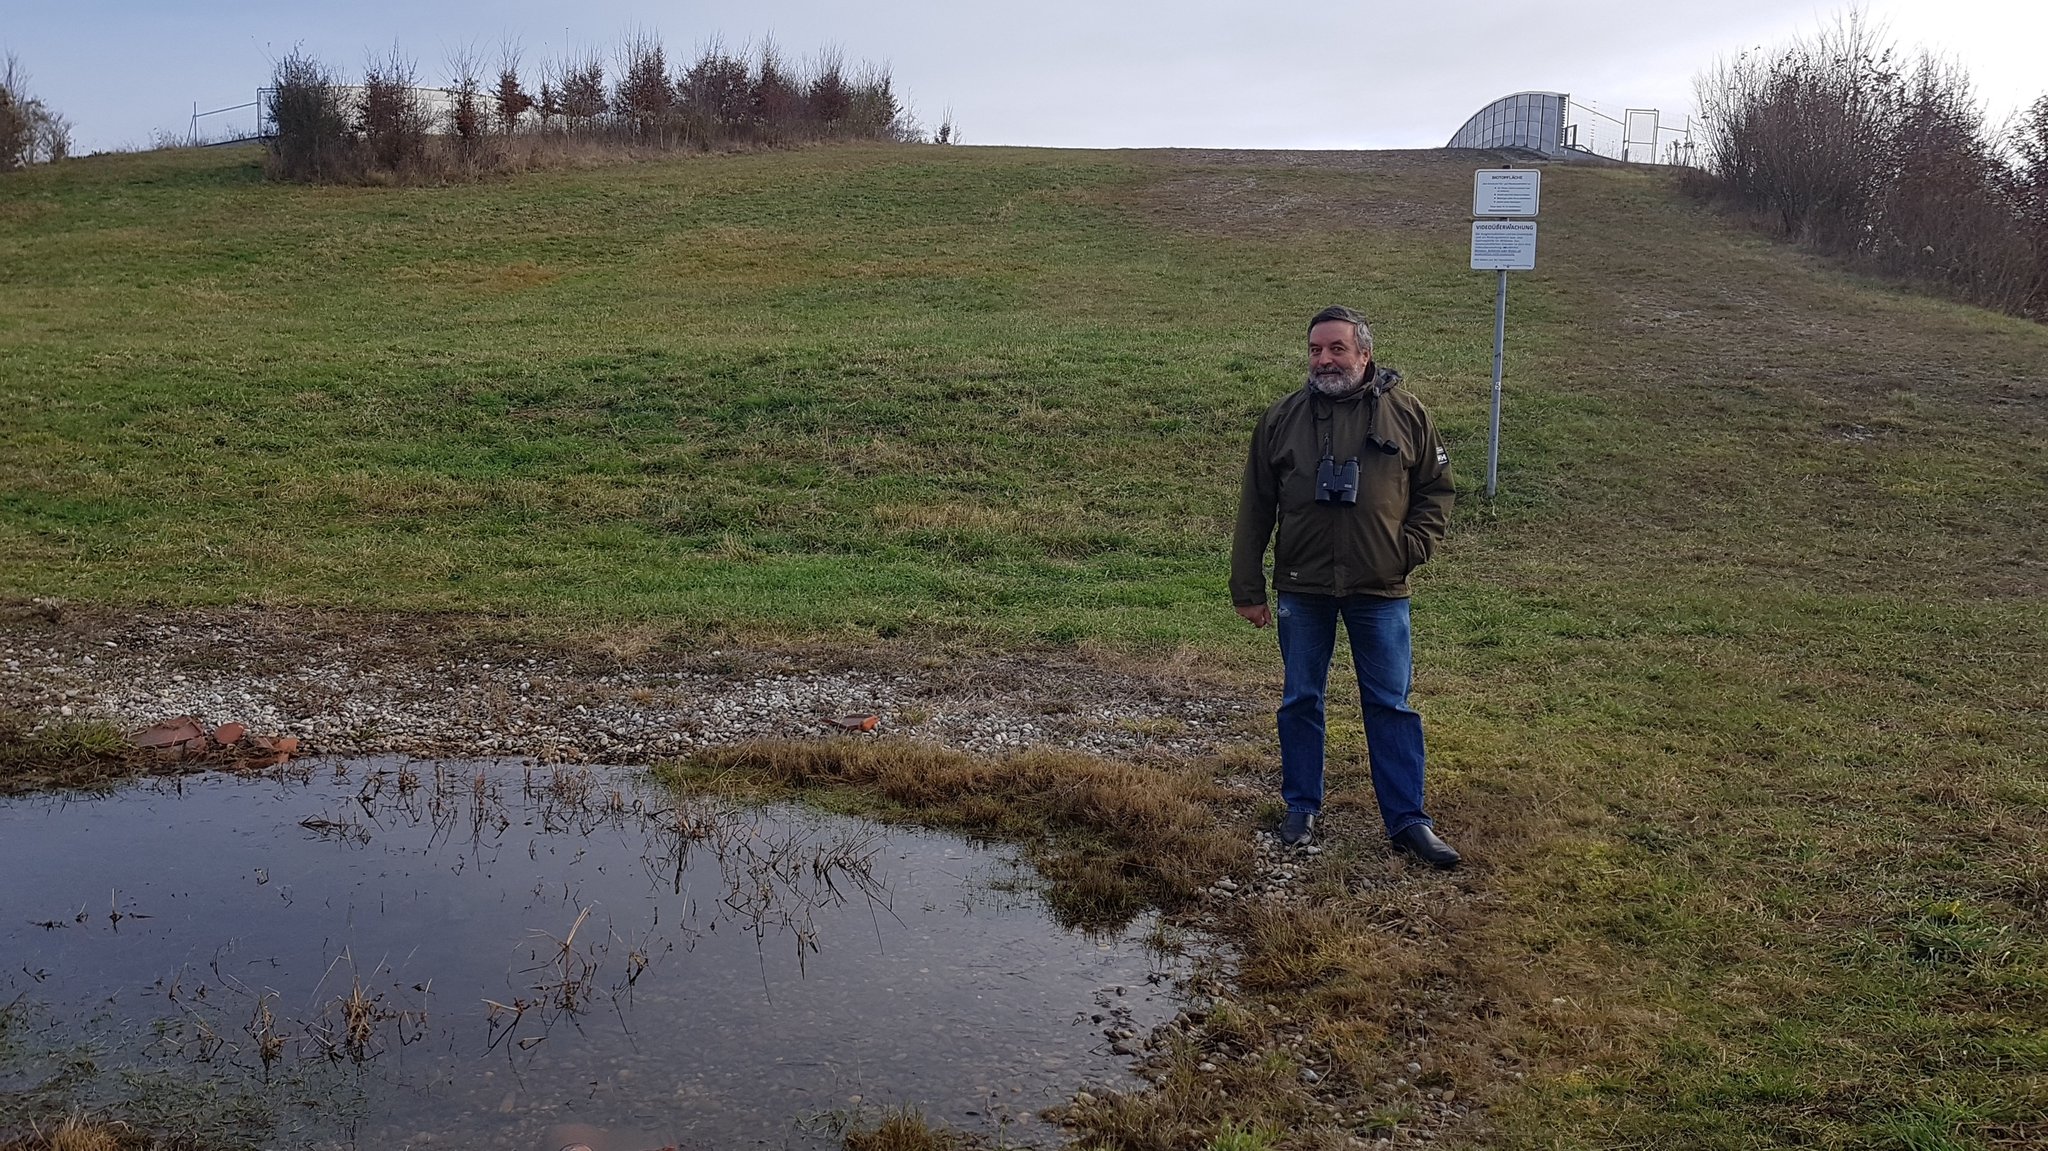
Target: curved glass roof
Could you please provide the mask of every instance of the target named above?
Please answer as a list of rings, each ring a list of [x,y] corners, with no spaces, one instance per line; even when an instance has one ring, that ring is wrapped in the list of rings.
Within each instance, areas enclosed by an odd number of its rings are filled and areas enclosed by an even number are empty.
[[[1479,109],[1451,138],[1446,147],[1484,149],[1514,148],[1554,156],[1563,155],[1568,95],[1554,92],[1522,92],[1503,97]]]

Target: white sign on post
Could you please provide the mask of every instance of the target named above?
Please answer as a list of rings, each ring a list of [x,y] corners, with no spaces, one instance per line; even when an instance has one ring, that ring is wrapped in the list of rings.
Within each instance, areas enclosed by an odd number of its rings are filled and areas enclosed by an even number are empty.
[[[1538,169],[1476,169],[1472,212],[1477,218],[1472,225],[1470,256],[1472,269],[1494,271],[1497,275],[1492,393],[1485,493],[1490,498],[1497,493],[1500,438],[1508,271],[1535,269],[1537,226],[1534,218],[1539,214],[1541,173]]]
[[[1535,217],[1539,215],[1541,170],[1537,169],[1480,169],[1475,172],[1473,215],[1483,217]]]
[[[1471,268],[1475,270],[1507,271],[1512,270],[1534,270],[1538,225],[1533,221],[1481,220],[1473,222],[1471,238]]]

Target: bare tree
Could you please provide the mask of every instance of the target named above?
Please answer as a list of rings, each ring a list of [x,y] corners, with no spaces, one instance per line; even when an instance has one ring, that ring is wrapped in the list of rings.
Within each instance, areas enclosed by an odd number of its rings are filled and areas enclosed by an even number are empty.
[[[0,170],[65,159],[71,152],[70,122],[28,92],[28,75],[15,54],[9,52],[0,65]]]

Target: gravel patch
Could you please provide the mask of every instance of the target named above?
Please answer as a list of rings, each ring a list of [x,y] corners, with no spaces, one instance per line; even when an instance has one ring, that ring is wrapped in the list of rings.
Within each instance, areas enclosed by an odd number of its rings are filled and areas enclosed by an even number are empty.
[[[90,615],[48,606],[0,613],[0,705],[39,718],[101,719],[131,729],[183,714],[209,725],[241,721],[257,734],[297,736],[304,754],[523,755],[545,762],[635,762],[754,739],[909,737],[986,755],[1050,747],[1125,758],[1200,756],[1253,736],[1267,721],[1263,704],[1230,691],[1181,680],[1108,669],[1073,653],[1004,653],[973,659],[903,647],[872,650],[712,648],[687,654],[587,655],[493,639],[469,647],[448,633],[452,625],[411,617],[332,617],[259,610]],[[850,734],[831,725],[832,718],[869,715],[880,719],[872,733]]]

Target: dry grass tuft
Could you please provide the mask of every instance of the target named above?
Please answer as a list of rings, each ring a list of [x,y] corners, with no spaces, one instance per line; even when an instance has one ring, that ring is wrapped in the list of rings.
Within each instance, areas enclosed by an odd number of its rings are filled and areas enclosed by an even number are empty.
[[[844,1151],[959,1151],[967,1145],[959,1134],[931,1127],[921,1113],[911,1110],[893,1110],[888,1112],[872,1127],[858,1127],[844,1131],[842,1136]]]
[[[37,725],[19,713],[0,711],[0,796],[44,789],[103,786],[146,770],[150,762],[125,741],[121,732],[107,723],[85,720],[55,720]]]
[[[155,1146],[155,1142],[124,1123],[104,1121],[74,1112],[52,1128],[44,1130],[39,1127],[32,1128],[29,1134],[0,1143],[0,1151],[127,1151]]]
[[[1050,839],[1033,860],[1052,883],[1051,902],[1064,921],[1094,926],[1124,923],[1149,904],[1172,908],[1186,903],[1217,877],[1243,869],[1251,851],[1244,835],[1222,825],[1207,803],[1209,784],[1203,779],[1061,751],[1035,751],[1000,760],[982,759],[933,745],[894,741],[827,740],[804,742],[759,742],[706,751],[670,770],[672,779],[746,776],[744,781],[796,789],[847,789],[872,797],[878,805],[970,833],[1024,840]]]

